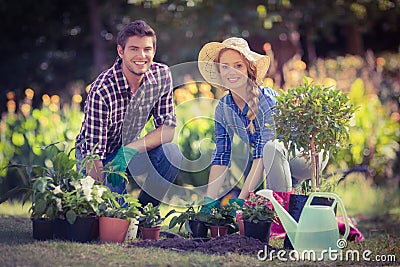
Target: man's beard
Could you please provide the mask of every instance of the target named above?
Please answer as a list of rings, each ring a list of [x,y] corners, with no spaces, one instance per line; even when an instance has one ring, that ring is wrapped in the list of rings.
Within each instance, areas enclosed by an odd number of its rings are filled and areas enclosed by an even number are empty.
[[[141,76],[146,73],[149,69],[151,67],[146,68],[146,70],[139,72],[135,71],[134,68],[127,65],[126,66],[130,73],[132,73],[132,74],[137,76]]]
[[[146,71],[142,72],[137,72],[132,69],[134,68],[128,68],[129,71],[133,74],[137,76],[141,76],[145,74],[145,73],[148,69],[147,67]]]

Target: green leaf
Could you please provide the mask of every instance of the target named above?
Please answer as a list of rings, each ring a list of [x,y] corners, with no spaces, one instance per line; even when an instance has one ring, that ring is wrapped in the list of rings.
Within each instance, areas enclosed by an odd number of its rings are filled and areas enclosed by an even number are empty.
[[[170,215],[176,212],[174,209],[170,210],[164,217],[165,218],[169,217]]]
[[[37,199],[36,201],[35,199],[34,206],[34,213],[39,216],[39,217],[45,213],[46,208],[46,204],[47,204],[45,200],[43,199]]]
[[[176,225],[179,221],[179,216],[177,216],[173,217],[170,221],[169,225],[169,229],[170,229],[176,226]]]
[[[46,190],[48,180],[47,177],[40,177],[36,179],[32,186],[33,190],[36,191],[41,192],[39,193],[44,193]]]
[[[48,207],[46,212],[46,216],[51,219],[55,217],[56,213],[56,208],[55,210],[54,205],[53,207],[52,205]]]
[[[74,212],[76,211],[70,210],[68,212],[67,210],[66,216],[67,220],[70,224],[74,224],[75,220],[76,222],[77,214]]]

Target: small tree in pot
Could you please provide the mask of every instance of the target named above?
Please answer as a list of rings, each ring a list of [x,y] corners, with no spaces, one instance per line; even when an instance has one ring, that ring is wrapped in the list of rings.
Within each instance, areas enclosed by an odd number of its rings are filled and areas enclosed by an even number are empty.
[[[356,108],[350,102],[348,96],[339,89],[329,88],[317,84],[313,84],[304,79],[305,83],[296,87],[286,91],[282,91],[280,95],[276,97],[277,101],[274,118],[277,138],[284,143],[290,154],[294,157],[296,156],[296,149],[302,153],[301,155],[311,164],[312,168],[311,187],[312,191],[317,191],[321,183],[319,165],[319,153],[323,150],[323,156],[332,155],[337,151],[339,147],[344,145],[348,138],[348,129],[350,122]]]
[[[318,191],[322,189],[321,184],[319,165],[319,153],[323,151],[323,158],[335,154],[339,147],[345,145],[348,138],[348,128],[355,109],[346,94],[340,90],[310,83],[305,79],[304,84],[283,92],[277,98],[276,107],[274,116],[277,139],[284,143],[284,144],[292,157],[301,156],[312,166],[311,191]],[[291,194],[289,205],[289,212],[297,222],[308,196]],[[313,204],[324,205],[333,205],[329,199],[319,198],[314,198]],[[284,242],[284,249],[294,249],[287,236]],[[303,182],[302,187],[302,192],[309,192],[309,188]],[[296,150],[302,152],[299,156]]]

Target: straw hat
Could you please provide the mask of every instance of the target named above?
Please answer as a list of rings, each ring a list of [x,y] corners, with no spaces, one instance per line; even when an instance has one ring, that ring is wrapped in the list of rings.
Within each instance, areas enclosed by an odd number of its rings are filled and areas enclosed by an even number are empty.
[[[257,71],[257,82],[261,82],[266,74],[269,67],[270,62],[270,58],[266,55],[262,55],[255,52],[251,51],[247,42],[247,41],[242,38],[232,37],[223,41],[222,43],[218,42],[210,42],[203,46],[199,53],[198,60],[198,66],[201,74],[207,82],[216,85],[221,85],[220,77],[218,71],[217,67],[218,63],[214,62],[218,55],[221,50],[225,48],[229,48],[237,51],[244,55],[248,60],[255,63]]]

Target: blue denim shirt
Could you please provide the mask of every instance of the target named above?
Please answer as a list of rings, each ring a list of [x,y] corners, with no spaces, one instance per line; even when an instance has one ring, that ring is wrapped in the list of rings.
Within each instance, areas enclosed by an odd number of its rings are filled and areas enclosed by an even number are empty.
[[[235,133],[242,139],[242,141],[254,148],[253,155],[253,159],[262,158],[262,154],[263,148],[267,141],[272,140],[275,135],[275,131],[273,117],[274,108],[276,101],[277,92],[270,88],[264,87],[259,87],[260,92],[258,105],[259,105],[257,117],[254,121],[255,130],[254,134],[251,134],[248,128],[250,121],[246,116],[248,111],[248,105],[246,104],[242,112],[234,101],[230,92],[220,99],[215,111],[215,130],[216,148],[214,151],[212,159],[212,165],[224,165],[229,166],[231,159],[232,139]]]

